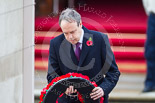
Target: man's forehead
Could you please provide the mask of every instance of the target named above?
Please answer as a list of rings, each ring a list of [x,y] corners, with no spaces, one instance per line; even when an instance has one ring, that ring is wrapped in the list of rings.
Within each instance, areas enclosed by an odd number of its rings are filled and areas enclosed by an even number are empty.
[[[64,25],[77,24],[77,22],[76,21],[72,21],[62,20],[61,22],[61,26]]]
[[[70,33],[76,31],[77,29],[76,28],[72,29],[74,28],[67,30],[63,30],[64,33]]]
[[[62,22],[61,28],[63,31],[64,32],[71,32],[76,30],[78,26],[73,23],[64,23]]]

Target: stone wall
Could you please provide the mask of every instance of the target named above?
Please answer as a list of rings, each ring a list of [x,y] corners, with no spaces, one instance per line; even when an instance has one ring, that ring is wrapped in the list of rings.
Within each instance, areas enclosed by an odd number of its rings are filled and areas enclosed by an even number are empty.
[[[0,101],[3,101],[3,103],[25,103],[24,97],[25,99],[27,94],[28,95],[32,96],[30,97],[28,96],[29,101],[33,101],[33,83],[34,63],[34,0],[1,0],[0,3]],[[27,92],[25,95],[25,91],[29,91],[29,94]],[[27,102],[27,103],[31,103],[32,102]],[[30,87],[27,89],[25,88]],[[26,65],[29,64],[28,66]]]

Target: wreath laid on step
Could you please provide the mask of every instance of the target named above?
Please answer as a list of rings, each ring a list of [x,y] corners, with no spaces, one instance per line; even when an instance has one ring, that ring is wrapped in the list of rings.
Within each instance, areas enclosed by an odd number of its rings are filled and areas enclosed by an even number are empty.
[[[65,75],[63,75],[59,77],[54,78],[48,85],[44,88],[43,89],[41,92],[40,98],[40,102],[38,103],[45,103],[43,102],[46,97],[46,96],[48,93],[48,91],[52,92],[50,91],[52,87],[53,86],[59,82],[65,79],[71,79],[69,80],[73,79],[77,79],[77,80],[81,78],[81,79],[85,79],[86,81],[90,81],[88,82],[92,84],[90,85],[94,85],[92,86],[97,87],[97,84],[95,82],[91,82],[89,79],[89,77],[78,73],[69,73]],[[78,95],[78,98],[81,103],[85,103],[83,96],[78,92],[77,91]],[[99,101],[101,102],[99,103],[103,103],[104,98],[102,96]],[[62,92],[60,95],[59,93],[59,97],[60,97],[64,94]],[[55,102],[58,103],[58,101]]]

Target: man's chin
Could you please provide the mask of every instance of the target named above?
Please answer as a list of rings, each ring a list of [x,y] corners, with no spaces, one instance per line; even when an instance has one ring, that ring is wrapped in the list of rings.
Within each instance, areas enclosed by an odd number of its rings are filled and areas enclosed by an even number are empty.
[[[68,41],[72,44],[75,45],[77,43],[74,41]]]

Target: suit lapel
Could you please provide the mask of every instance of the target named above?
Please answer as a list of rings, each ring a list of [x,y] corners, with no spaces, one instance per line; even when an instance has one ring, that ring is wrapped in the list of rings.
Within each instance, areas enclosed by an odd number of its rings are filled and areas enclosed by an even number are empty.
[[[63,53],[62,51],[61,54],[65,59],[64,60],[66,59],[70,61],[73,61],[74,64],[78,65],[78,62],[75,55],[72,44],[70,43],[65,39],[64,40],[60,48],[62,48]]]
[[[84,33],[84,36],[82,45],[82,49],[80,57],[79,66],[82,66],[82,64],[84,61],[88,53],[91,49],[90,48],[92,47],[87,45],[87,42],[90,36],[91,37],[93,36],[88,34],[89,33]]]

